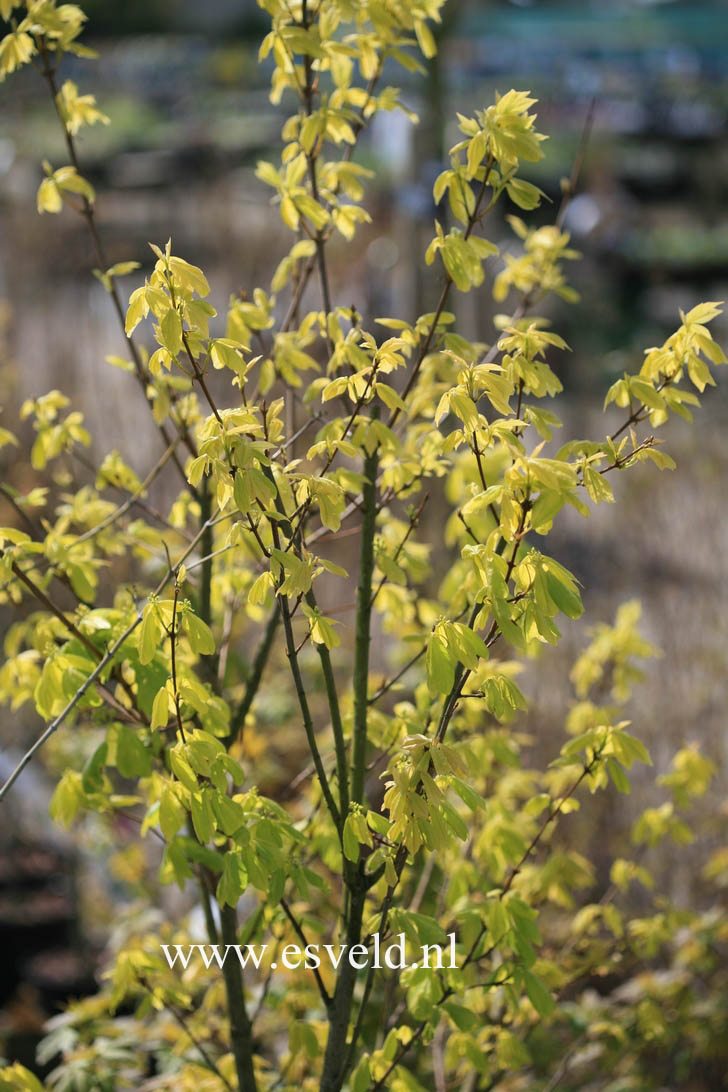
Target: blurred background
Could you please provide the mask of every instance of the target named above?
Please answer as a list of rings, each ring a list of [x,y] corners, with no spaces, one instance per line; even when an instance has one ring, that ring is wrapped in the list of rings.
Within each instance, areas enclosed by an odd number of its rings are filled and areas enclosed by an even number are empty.
[[[637,370],[643,349],[665,339],[679,321],[678,308],[728,297],[728,6],[723,0],[686,2],[450,0],[439,35],[439,53],[425,77],[390,75],[422,122],[414,129],[403,113],[383,116],[362,138],[357,157],[378,172],[365,200],[373,221],[356,235],[359,260],[334,245],[331,276],[338,304],[354,304],[367,319],[388,314],[414,319],[439,295],[437,265],[428,270],[421,258],[433,231],[432,185],[458,135],[454,116],[489,104],[496,90],[529,89],[539,101],[539,129],[550,135],[542,163],[524,172],[553,202],[529,217],[552,223],[560,197],[560,181],[571,173],[593,102],[594,118],[578,186],[564,225],[584,257],[568,271],[582,298],[580,305],[550,304],[548,315],[574,351],[554,363],[566,389],[556,408],[565,420],[564,437],[604,437],[612,420],[598,413],[607,386],[626,369]],[[123,4],[85,0],[90,24],[85,40],[100,51],[96,63],[67,57],[60,77],[73,79],[112,120],[78,137],[82,171],[98,189],[98,218],[110,261],[138,260],[152,268],[147,243],[173,240],[174,252],[204,268],[220,313],[230,294],[266,285],[289,243],[267,189],[253,175],[258,158],[274,158],[290,100],[275,108],[268,100],[268,66],[257,61],[257,47],[269,23],[252,0],[128,0]],[[676,419],[665,431],[666,449],[678,459],[678,472],[661,476],[649,464],[613,482],[619,505],[595,510],[590,520],[561,515],[551,551],[580,577],[589,621],[611,620],[620,602],[637,596],[643,603],[643,632],[665,655],[652,663],[629,708],[635,731],[649,746],[657,769],[640,776],[641,805],[664,798],[653,784],[679,746],[696,739],[721,770],[697,820],[701,854],[663,848],[655,864],[667,893],[685,903],[700,901],[699,864],[725,833],[728,683],[728,516],[722,502],[728,471],[728,389],[708,391],[695,428]],[[142,477],[157,457],[157,440],[131,377],[104,364],[105,355],[124,350],[108,297],[90,272],[94,264],[84,223],[71,213],[38,217],[34,203],[45,157],[57,168],[68,160],[44,81],[29,67],[0,88],[0,404],[12,429],[22,400],[60,386],[84,413],[95,441],[88,455],[96,466],[110,448],[119,448]],[[85,988],[87,969],[77,957],[79,894],[69,876],[71,848],[49,830],[46,789],[40,769],[28,772],[3,809],[3,835],[15,848],[0,859],[0,931],[6,956],[3,1027],[15,1036],[34,1035],[39,1016],[64,994]],[[569,700],[563,673],[586,638],[584,624],[571,624],[564,645],[529,668],[523,684],[534,703],[525,727],[538,739],[534,762],[556,753]],[[605,871],[628,831],[633,805],[609,793],[593,803],[568,836]],[[485,289],[454,300],[462,334],[490,343],[496,307]],[[37,716],[30,708],[2,715],[1,741],[11,748],[37,733]],[[8,447],[0,454],[2,478],[25,492],[36,483],[25,466],[12,465]],[[504,216],[488,220],[487,236],[504,248],[518,249]],[[36,957],[51,945],[60,950],[56,980]],[[422,536],[441,536],[442,515],[430,508]],[[45,855],[26,852],[30,837],[48,846]],[[726,346],[726,322],[714,334]]]

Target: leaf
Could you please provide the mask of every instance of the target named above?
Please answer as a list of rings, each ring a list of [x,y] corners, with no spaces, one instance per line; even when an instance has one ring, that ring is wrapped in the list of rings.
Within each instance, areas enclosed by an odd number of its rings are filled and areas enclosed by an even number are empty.
[[[4,37],[0,42],[0,80],[24,64],[28,62],[36,51],[35,43],[30,35],[21,31],[17,31]]]
[[[585,466],[583,473],[585,487],[590,498],[596,503],[614,503],[614,496],[611,487],[603,475],[591,467]]]
[[[360,848],[354,827],[353,816],[350,812],[345,821],[343,831],[343,848],[345,856],[352,862],[356,863],[359,859]]]
[[[104,741],[94,752],[88,760],[83,770],[81,782],[84,793],[88,793],[101,791],[103,784],[103,769],[106,763],[108,750],[108,744]]]
[[[284,224],[292,230],[297,230],[300,222],[300,217],[296,206],[290,196],[286,194],[281,198],[280,213]]]
[[[191,793],[190,800],[190,812],[195,833],[199,841],[204,845],[210,840],[214,831],[214,822],[208,798],[205,792],[196,791]]]
[[[140,268],[140,263],[136,261],[126,261],[114,265],[105,272],[108,277],[119,277],[127,275],[139,268]]]
[[[441,800],[439,806],[442,813],[448,825],[458,838],[463,841],[466,841],[468,837],[468,827],[462,818],[447,800]]]
[[[304,193],[297,193],[295,200],[296,208],[308,219],[317,231],[321,230],[325,226],[329,219],[329,214],[324,207],[317,202],[310,194]]]
[[[327,402],[347,392],[349,381],[347,376],[341,376],[329,382],[322,392],[321,397],[322,402]]]
[[[540,1016],[545,1017],[551,1014],[555,1006],[554,1000],[550,992],[539,977],[534,974],[530,971],[526,970],[524,973],[524,983],[528,997],[534,1007]]]
[[[274,582],[270,571],[265,571],[258,576],[249,589],[248,594],[248,602],[252,605],[264,605],[274,588]]]
[[[78,812],[82,799],[81,779],[79,774],[74,771],[66,770],[63,774],[52,796],[49,807],[49,812],[53,820],[66,829],[70,826]]]
[[[66,191],[83,196],[90,205],[95,201],[95,192],[90,183],[77,172],[75,168],[71,167],[65,167],[54,172],[54,178],[60,189]]]
[[[40,185],[37,194],[37,211],[41,214],[47,212],[52,213],[56,213],[60,212],[63,206],[63,199],[58,186],[53,178],[45,178]]]
[[[584,608],[578,592],[561,581],[554,573],[546,571],[546,581],[549,595],[560,611],[571,619],[578,619],[582,614]]]
[[[159,814],[159,824],[162,833],[167,840],[171,840],[184,823],[186,814],[185,809],[171,785],[167,784],[163,789],[160,797]]]
[[[0,1077],[3,1081],[3,1087],[9,1092],[44,1092],[43,1086],[36,1076],[19,1062],[15,1062],[8,1068],[0,1071]]]
[[[181,352],[183,347],[182,336],[182,321],[178,312],[174,307],[170,307],[161,322],[160,326],[161,342],[174,358]]]
[[[543,191],[534,185],[521,179],[513,178],[507,183],[506,187],[508,194],[513,202],[521,208],[525,210],[533,210],[539,206],[544,195]]]
[[[170,766],[172,771],[176,778],[188,789],[193,793],[197,791],[199,786],[197,779],[192,768],[184,755],[182,748],[185,745],[178,745],[169,750]]]
[[[165,685],[157,693],[153,703],[150,724],[151,731],[166,727],[169,719],[169,695]]]
[[[351,1092],[367,1092],[370,1087],[372,1079],[369,1055],[364,1055],[359,1062],[351,1078]]]
[[[124,778],[131,778],[144,776],[151,771],[151,755],[133,728],[128,725],[119,725],[116,742],[116,767]]]
[[[507,1071],[517,1072],[530,1063],[530,1056],[527,1046],[516,1036],[505,1028],[498,1033],[496,1044],[496,1056],[499,1065]]]
[[[187,611],[183,616],[182,624],[186,632],[193,652],[203,655],[211,655],[215,653],[216,647],[213,635],[208,625],[191,611]]]
[[[451,1000],[443,1003],[442,1008],[446,1011],[456,1027],[461,1031],[466,1032],[472,1032],[476,1031],[479,1025],[479,1017],[477,1013]]]
[[[142,665],[150,663],[154,657],[157,650],[160,633],[160,626],[155,609],[152,604],[148,604],[145,608],[138,641],[139,660]]]
[[[607,759],[606,765],[608,773],[616,788],[621,793],[630,793],[631,789],[629,779],[621,766],[611,757]]]
[[[50,719],[56,708],[63,700],[62,677],[61,673],[53,659],[48,659],[45,664],[34,690],[33,696],[38,713],[45,719]]]
[[[216,339],[211,346],[211,357],[213,365],[216,369],[228,368],[237,374],[245,367],[241,355],[242,347],[228,339]]]
[[[444,170],[437,178],[433,186],[433,198],[436,205],[439,205],[454,176],[453,170]],[[386,320],[389,321],[397,321],[395,320]],[[383,320],[376,320],[380,322]]]
[[[454,775],[450,775],[450,782],[452,786],[463,801],[473,812],[485,807],[485,801],[479,794],[459,778]]]
[[[148,314],[148,306],[146,302],[145,288],[138,288],[131,294],[127,311],[125,322],[125,333],[129,338],[144,317]]]
[[[648,750],[641,741],[620,728],[616,728],[611,732],[610,739],[615,756],[628,770],[635,760],[648,765],[653,765]]]
[[[489,651],[483,639],[468,626],[461,624],[455,624],[461,641],[461,648],[463,644],[476,659],[481,659],[485,660],[489,658]]]
[[[216,893],[217,901],[222,905],[236,906],[247,884],[247,875],[243,881],[244,873],[241,873],[240,861],[236,854],[231,851],[225,854],[222,874],[217,886]]]
[[[635,377],[631,379],[629,385],[632,395],[638,399],[647,406],[658,410],[663,408],[664,404],[664,400],[649,382]]]
[[[700,324],[704,324],[721,314],[724,305],[722,301],[717,302],[705,302],[697,305],[688,312],[684,317],[685,324],[695,323]]]
[[[512,621],[510,605],[506,600],[494,596],[492,602],[493,614],[498,626],[499,631],[505,640],[519,649],[523,649],[525,644],[523,634],[519,626]]]
[[[427,680],[430,691],[434,693],[448,693],[453,686],[455,671],[455,662],[436,630],[431,636],[427,644],[426,661]]]
[[[215,792],[211,797],[212,809],[219,827],[226,835],[231,836],[237,832],[245,823],[245,812],[239,804],[223,793]]]
[[[206,278],[200,269],[180,258],[172,256],[169,260],[169,266],[175,280],[186,290],[204,298],[209,294],[210,289]]]
[[[419,46],[425,58],[430,58],[434,57],[437,51],[437,46],[432,32],[426,22],[421,19],[415,19],[414,24],[415,32]]]

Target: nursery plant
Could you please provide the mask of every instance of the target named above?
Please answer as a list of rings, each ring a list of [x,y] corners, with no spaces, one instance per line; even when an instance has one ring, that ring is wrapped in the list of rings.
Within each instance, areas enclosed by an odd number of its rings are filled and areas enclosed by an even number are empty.
[[[108,121],[91,95],[64,74],[65,55],[87,58],[82,9],[50,0],[1,0],[0,73],[35,67],[65,136],[65,159],[44,165],[37,211],[85,219],[93,266],[120,321],[120,355],[110,359],[142,393],[160,450],[154,466],[133,469],[134,453],[107,452],[91,476],[80,477],[74,453],[92,445],[81,414],[64,391],[38,392],[19,412],[33,430],[30,491],[3,485],[9,525],[0,530],[3,609],[15,615],[5,638],[0,695],[13,710],[30,702],[44,725],[0,793],[5,799],[33,760],[45,761],[57,782],[50,811],[63,827],[93,825],[121,843],[119,817],[134,821],[146,854],[120,854],[130,899],[119,911],[95,996],[74,1002],[52,1021],[40,1054],[49,1089],[306,1090],[451,1089],[656,1088],[701,1074],[725,1073],[724,918],[676,910],[654,893],[643,847],[691,833],[681,813],[710,782],[714,765],[693,746],[680,751],[664,782],[665,803],[644,812],[633,830],[634,852],[613,862],[610,887],[588,902],[594,866],[564,841],[562,820],[601,790],[629,793],[631,767],[650,758],[621,710],[651,649],[638,632],[639,606],[621,605],[613,625],[599,624],[563,686],[575,688],[563,740],[544,769],[530,765],[529,708],[517,680],[524,662],[558,644],[563,626],[583,614],[579,582],[549,550],[548,535],[568,505],[586,519],[594,505],[613,502],[612,480],[625,472],[652,476],[675,465],[656,437],[672,413],[686,418],[725,357],[709,331],[721,305],[705,302],[676,317],[676,329],[605,393],[620,415],[604,437],[555,439],[561,423],[547,403],[562,389],[556,373],[568,347],[541,312],[553,295],[578,303],[566,273],[577,256],[562,222],[575,179],[564,181],[562,206],[528,226],[545,195],[527,177],[547,149],[530,91],[511,90],[457,118],[460,136],[433,188],[438,214],[424,261],[436,268],[442,290],[433,313],[365,318],[331,274],[331,248],[347,247],[354,264],[371,173],[355,158],[360,136],[379,112],[406,109],[392,78],[419,70],[434,53],[443,0],[258,0],[272,22],[259,53],[271,72],[271,100],[289,107],[277,160],[256,167],[292,237],[270,283],[215,303],[194,254],[180,255],[161,224],[149,254],[110,264],[92,189],[76,147],[81,129]],[[501,308],[488,345],[458,333],[458,295],[492,293]],[[284,791],[265,792],[260,775],[290,752],[300,760]],[[502,255],[488,236],[493,208],[508,210],[515,243]],[[163,885],[179,885],[190,913],[150,917]],[[10,1058],[0,1074],[3,1089],[41,1089],[39,1079]],[[13,419],[0,432],[6,468],[25,458]],[[373,953],[402,939],[408,958],[377,962]],[[175,500],[161,513],[146,498],[161,481]],[[710,875],[724,884],[728,866],[718,853]],[[594,986],[615,976],[632,994]],[[339,542],[357,545],[345,572]],[[649,976],[661,960],[673,977]],[[699,964],[708,995],[690,975]],[[641,888],[638,915],[629,888]]]

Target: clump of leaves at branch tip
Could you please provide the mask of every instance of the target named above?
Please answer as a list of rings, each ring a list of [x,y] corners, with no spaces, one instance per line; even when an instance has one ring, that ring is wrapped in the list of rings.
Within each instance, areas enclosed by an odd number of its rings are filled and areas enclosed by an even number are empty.
[[[154,267],[142,280],[137,259],[108,263],[95,217],[95,196],[74,146],[78,131],[108,120],[80,82],[62,78],[65,53],[85,57],[82,9],[50,0],[2,0],[1,77],[34,62],[46,80],[73,162],[44,163],[36,202],[41,213],[80,212],[91,226],[97,275],[121,318],[121,354],[108,359],[140,384],[161,449],[156,465],[134,471],[135,453],[108,452],[82,480],[73,456],[92,443],[81,414],[59,390],[25,402],[20,415],[33,426],[28,492],[6,487],[22,525],[0,529],[2,600],[18,610],[5,641],[0,698],[46,721],[55,820],[114,835],[118,814],[136,818],[142,843],[161,843],[161,862],[121,846],[111,863],[116,877],[148,908],[172,882],[202,906],[209,942],[267,945],[260,962],[224,975],[214,959],[170,968],[158,947],[197,940],[192,919],[150,925],[148,912],[121,911],[99,996],[77,1002],[53,1022],[40,1055],[56,1062],[47,1087],[80,1090],[140,1085],[152,1071],[156,1087],[173,1089],[407,1089],[447,1086],[499,1088],[517,1073],[529,1087],[581,1087],[606,1078],[613,1089],[654,1088],[725,1055],[725,1006],[704,1003],[691,964],[725,997],[725,917],[675,911],[653,888],[646,850],[663,840],[688,841],[691,801],[708,789],[715,767],[694,745],[683,748],[660,781],[666,797],[640,814],[606,891],[595,893],[595,867],[560,834],[559,821],[599,788],[629,792],[633,767],[650,759],[622,708],[652,647],[638,634],[639,606],[620,606],[614,625],[598,624],[571,674],[575,692],[563,744],[545,768],[529,768],[528,706],[517,679],[530,655],[558,643],[564,625],[582,615],[581,587],[543,541],[567,505],[586,518],[594,504],[614,501],[611,479],[643,462],[673,467],[654,434],[673,412],[687,418],[725,357],[708,330],[721,305],[701,303],[605,397],[623,413],[609,437],[554,441],[562,422],[543,402],[561,392],[557,361],[569,348],[538,309],[552,294],[576,303],[567,265],[578,257],[560,224],[534,226],[509,215],[515,245],[501,256],[488,235],[488,215],[509,200],[527,215],[544,196],[526,176],[546,150],[531,92],[512,90],[458,120],[461,135],[432,193],[448,207],[423,258],[437,271],[443,292],[434,313],[367,319],[340,294],[327,257],[331,240],[355,249],[371,172],[355,161],[358,138],[377,113],[408,109],[400,90],[383,82],[399,67],[416,73],[435,51],[443,0],[259,0],[272,22],[259,56],[271,69],[271,100],[291,106],[278,163],[260,162],[256,173],[293,238],[266,285],[248,287],[217,314],[203,270],[168,244],[153,244]],[[455,936],[457,967],[409,966],[395,979],[377,970],[353,974],[346,961],[287,972],[277,956],[289,942],[372,945],[375,932],[385,943],[402,933],[413,950]],[[472,344],[457,331],[457,292],[490,292],[499,304],[491,345]],[[350,576],[330,555],[331,542],[357,532],[359,558]],[[427,541],[422,516],[430,491],[446,510],[441,541]],[[146,503],[150,483],[163,475],[174,498],[162,513]],[[11,1089],[38,1089],[37,1079],[17,1063],[0,1075]],[[706,882],[725,886],[728,869],[720,850],[706,865]],[[645,974],[644,947],[667,976]],[[1,430],[0,444],[21,447],[11,428]],[[686,1042],[664,1016],[670,1004]],[[371,656],[376,625],[387,639]]]

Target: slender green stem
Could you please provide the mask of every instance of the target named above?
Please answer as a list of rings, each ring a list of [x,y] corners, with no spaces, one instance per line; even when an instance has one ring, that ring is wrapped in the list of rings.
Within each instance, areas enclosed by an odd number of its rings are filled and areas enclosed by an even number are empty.
[[[165,1008],[190,1040],[202,1059],[202,1063],[230,1092],[234,1092],[233,1087],[224,1075],[220,1072],[211,1055],[207,1050],[200,1039],[193,1033],[186,1019],[186,1014],[182,1013],[171,1001],[165,1000]],[[153,999],[155,992],[144,976],[138,976],[139,983]]]
[[[44,606],[61,622],[71,635],[83,645],[98,662],[102,660],[103,654],[76,626],[65,614],[15,562],[11,562],[11,571],[28,589],[40,603]],[[99,690],[107,703],[130,719],[144,724],[148,723],[138,706],[134,692],[115,667],[111,674],[126,693],[131,703],[132,708],[128,710],[122,705],[117,702],[112,693],[108,691],[105,687],[99,686]]]
[[[300,923],[293,913],[289,905],[285,899],[281,897],[280,904],[285,914],[292,926],[304,950],[308,945],[308,941]],[[331,1006],[332,1000],[327,991],[320,973],[317,967],[313,965],[312,970],[322,1000],[327,1009]]]
[[[343,818],[347,815],[349,804],[349,776],[345,741],[337,688],[330,652],[324,644],[316,644],[321,664],[331,719],[335,750],[337,774],[339,785],[339,791],[340,811]],[[315,595],[311,589],[306,596],[306,601],[314,610],[317,605]]]
[[[53,720],[25,753],[0,788],[0,802],[5,797],[22,772],[30,763],[38,752],[61,726],[92,685],[96,683],[103,670],[114,661],[115,657],[126,641],[142,623],[144,606],[140,606],[132,620],[108,649],[90,674],[79,687],[63,709]],[[192,553],[202,536],[201,530],[188,546],[175,565],[170,567],[147,600],[147,604],[153,596],[158,596],[166,586],[171,576],[176,576],[187,557]]]
[[[378,450],[366,455],[364,466],[365,482],[362,493],[362,523],[359,576],[357,596],[355,652],[353,683],[354,691],[353,754],[352,765],[352,800],[360,804],[364,797],[364,782],[366,763],[369,661],[371,635],[370,630],[372,606],[372,588],[374,565],[374,541],[376,522],[376,484],[379,459]]]
[[[209,888],[207,882],[205,873],[201,872],[199,879],[199,885],[200,889],[202,906],[205,919],[206,929],[210,943],[215,944],[219,943],[219,936],[217,927],[212,910],[212,902]]]
[[[280,621],[281,615],[279,604],[277,602],[268,620],[264,633],[253,660],[247,680],[244,694],[231,719],[230,730],[226,741],[228,748],[238,737],[242,730],[248,713],[259,689],[265,667],[269,659],[275,635]]]
[[[62,128],[71,163],[77,172],[81,174],[74,136],[63,114],[59,98],[59,90],[56,79],[56,68],[51,62],[51,58],[44,38],[39,40],[39,49],[42,61],[42,72],[51,94],[56,112]],[[125,314],[118,288],[114,277],[110,275],[109,280],[111,300],[133,360],[136,378],[150,407],[152,402],[147,389],[147,378],[141,353],[133,338],[125,333]],[[85,194],[81,196],[81,212],[87,223],[97,261],[102,272],[108,268],[109,264],[101,239],[95,217],[94,205]],[[195,492],[189,485],[182,463],[179,458],[165,424],[161,422],[156,425],[168,449],[172,445],[172,459],[189,491]],[[177,430],[192,456],[196,456],[197,449],[185,425],[179,424]]]
[[[208,883],[208,873],[201,864],[196,870],[196,876],[200,893],[200,900],[203,911],[208,939],[210,944],[218,944],[220,939],[212,910],[210,887]],[[188,836],[199,843],[191,818],[188,815],[187,824]]]
[[[447,273],[440,298],[433,318],[401,395],[402,400],[405,401],[416,380],[422,365],[429,352],[441,316],[447,303],[450,292],[454,282],[451,276]],[[483,179],[476,200],[474,209],[468,220],[463,238],[468,239],[478,221],[482,218],[481,207],[485,192],[489,184],[489,177],[493,163],[493,156],[490,152],[485,162]],[[393,409],[387,424],[392,428],[402,409],[398,406]]]
[[[241,964],[237,959],[224,958],[223,969],[230,1025],[231,1045],[240,1092],[257,1092],[257,1085],[253,1065],[252,1028],[245,1004]],[[235,908],[228,905],[220,906],[222,943],[233,946],[237,944],[237,918]]]
[[[310,750],[326,803],[341,839],[345,814],[343,809],[340,813],[334,800],[318,747],[313,723],[302,680],[293,630],[291,611],[287,596],[280,595],[279,600],[285,633],[287,652]],[[333,672],[328,650],[324,649],[322,664],[332,718],[332,724],[336,741],[337,755],[337,764],[343,759],[343,733]],[[297,536],[300,528],[292,529],[272,471],[268,466],[265,473],[276,488],[276,507],[284,518],[280,522],[280,527],[289,537],[289,546],[300,540]],[[270,526],[276,549],[281,549],[281,540],[278,525],[274,522]],[[313,592],[309,591],[310,603],[315,606],[316,600]],[[340,779],[340,789],[345,782]]]
[[[286,641],[287,653],[296,691],[309,747],[320,783],[323,795],[340,837],[343,829],[343,820],[332,794],[330,786],[319,750],[312,718],[306,695],[297,655],[290,610],[288,599],[284,594],[279,597]]]
[[[211,592],[213,557],[213,528],[209,522],[212,508],[212,498],[209,485],[204,478],[200,491],[200,523],[205,529],[201,540],[200,551],[205,559],[201,566],[199,601],[199,616],[209,626],[211,622]]]
[[[176,646],[178,633],[177,620],[177,613],[179,590],[179,585],[175,580],[174,590],[172,624],[169,632],[170,638],[171,669],[176,717],[179,734],[183,742],[187,742],[186,741],[182,718],[176,666]]]
[[[319,1092],[340,1092],[346,1075],[347,1037],[357,973],[349,959],[341,961],[330,1011],[329,1031]],[[366,893],[361,869],[351,890],[346,941],[349,950],[360,941]]]

